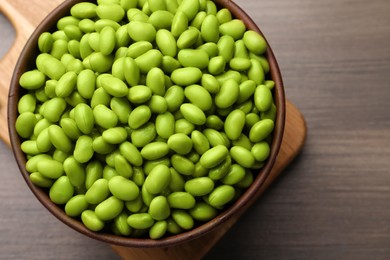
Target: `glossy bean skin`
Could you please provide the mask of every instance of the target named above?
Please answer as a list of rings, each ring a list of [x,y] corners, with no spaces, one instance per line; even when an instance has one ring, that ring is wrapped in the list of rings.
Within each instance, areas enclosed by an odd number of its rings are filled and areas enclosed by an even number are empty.
[[[274,123],[272,120],[268,119],[264,119],[262,120],[261,120],[254,125],[252,127],[250,130],[249,137],[252,142],[256,143],[263,140],[268,136],[270,135],[274,127]]]
[[[153,199],[150,204],[150,206],[148,212],[152,217],[154,219],[158,221],[161,220],[168,218],[171,212],[168,202],[167,198],[161,195],[154,198]]]
[[[199,202],[195,204],[195,206],[191,209],[189,211],[190,215],[196,220],[201,221],[206,221],[210,220],[216,216],[218,212],[216,209],[209,205],[203,202]]]
[[[104,227],[104,222],[97,217],[94,211],[90,210],[85,210],[81,215],[81,219],[84,225],[89,229],[93,231],[99,231],[103,229]]]
[[[216,207],[216,208],[221,207],[230,202],[233,198],[235,193],[235,189],[231,186],[227,185],[221,185],[213,190],[213,192],[209,195],[208,200],[211,206]]]
[[[225,146],[221,145],[217,145],[204,153],[201,157],[200,159],[200,163],[206,168],[212,168],[216,166],[220,163],[226,158],[228,154],[228,150]]]
[[[152,194],[156,194],[160,193],[168,186],[170,179],[171,175],[170,171],[168,167],[164,165],[158,165],[150,172],[145,181],[144,185],[148,192]]]
[[[245,125],[245,114],[242,110],[238,109],[233,111],[227,116],[227,117],[224,124],[224,129],[226,134],[230,140],[237,140],[241,134],[243,129]]]
[[[185,192],[174,192],[170,194],[169,194],[167,198],[170,207],[178,209],[189,209],[194,207],[195,203],[196,202],[194,197],[189,193]]]
[[[239,87],[238,83],[234,80],[233,79],[229,79],[223,83],[220,90],[215,97],[215,102],[218,108],[227,108],[232,105],[237,101],[239,94]]]
[[[71,198],[66,204],[64,210],[65,208],[65,212],[68,216],[75,217],[79,216],[81,215],[83,211],[87,209],[89,205],[86,201],[85,199],[85,195],[81,194],[80,194]]]
[[[203,196],[209,194],[214,188],[214,181],[207,177],[199,177],[187,181],[185,184],[185,190],[189,193],[194,196]]]
[[[95,209],[95,213],[98,218],[104,221],[111,220],[118,216],[121,212],[124,206],[124,202],[114,196],[111,196],[97,205]]]
[[[74,193],[74,189],[68,177],[66,176],[62,176],[56,180],[51,187],[49,192],[49,196],[52,201],[57,204],[64,204],[69,201],[72,197]]]
[[[117,198],[124,201],[129,201],[133,200],[138,197],[140,191],[139,190],[138,186],[133,182],[121,176],[115,176],[109,180],[108,185],[110,192]]]

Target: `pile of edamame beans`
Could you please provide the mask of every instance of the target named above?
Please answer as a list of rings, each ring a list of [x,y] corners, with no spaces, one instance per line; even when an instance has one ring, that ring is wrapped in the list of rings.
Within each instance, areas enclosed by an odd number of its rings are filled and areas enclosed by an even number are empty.
[[[18,103],[18,116],[15,127],[22,140],[21,148],[27,157],[26,169],[33,183],[47,190],[51,200],[64,208],[66,215],[80,219],[89,230],[111,232],[121,236],[159,238],[189,230],[213,218],[238,198],[254,179],[253,170],[260,169],[268,158],[276,111],[272,93],[274,82],[267,79],[269,65],[264,55],[267,45],[263,37],[256,32],[247,29],[242,21],[234,18],[228,9],[220,9],[210,0],[100,0],[96,3],[82,2],[71,7],[69,15],[57,21],[57,31],[41,33],[38,42],[40,53],[36,58],[36,67],[22,75],[19,82],[24,91]]]

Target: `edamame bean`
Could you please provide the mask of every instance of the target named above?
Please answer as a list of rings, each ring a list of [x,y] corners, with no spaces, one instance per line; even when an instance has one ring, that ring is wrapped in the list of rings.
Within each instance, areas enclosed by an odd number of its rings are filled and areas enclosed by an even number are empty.
[[[104,55],[108,55],[112,53],[116,45],[116,34],[115,30],[111,27],[105,27],[100,31],[99,44],[99,48],[100,52]]]
[[[30,155],[36,155],[40,153],[40,152],[37,147],[36,142],[35,140],[26,140],[21,143],[21,149],[25,154]]]
[[[125,157],[120,154],[117,154],[115,157],[115,163],[114,161],[115,169],[121,176],[122,176],[128,179],[129,177],[130,179],[133,173],[133,169],[132,167]]]
[[[183,49],[178,52],[178,59],[180,63],[181,63],[183,67],[195,67],[201,69],[202,69],[206,68],[209,62],[209,58],[208,55],[205,50],[199,49]]]
[[[169,88],[168,88],[164,96],[167,102],[168,110],[169,112],[173,112],[179,109],[183,102],[185,97],[184,94],[183,88],[175,85]]]
[[[152,169],[152,170],[146,178],[144,185],[147,191],[152,194],[158,194],[162,192],[169,184],[171,176],[171,174],[169,168],[165,165],[157,165],[157,166]]]
[[[93,140],[90,136],[86,135],[82,135],[84,136],[80,136],[76,142],[75,149],[73,153],[75,159],[80,163],[85,163],[89,161],[92,157],[94,153],[93,147],[92,146]]]
[[[177,192],[172,192],[172,193],[168,195],[167,199],[170,207],[178,209],[189,209],[194,207],[195,203],[196,202],[194,197],[189,193],[185,192],[179,192],[181,191]]]
[[[52,125],[48,128],[50,141],[52,143],[54,147],[58,149],[67,153],[71,152],[73,147],[72,143],[68,137],[66,135],[61,127],[57,125]]]
[[[128,121],[129,126],[133,129],[137,129],[139,128],[149,121],[151,114],[150,108],[145,105],[142,105],[137,107],[130,113]]]
[[[180,111],[186,120],[196,125],[201,125],[205,124],[206,120],[206,117],[203,111],[198,107],[190,103],[185,103],[187,104],[182,104],[180,107]]]
[[[112,111],[116,114],[120,123],[124,124],[128,122],[128,118],[132,110],[131,106],[127,99],[125,98],[123,98],[113,97],[110,102],[110,107]]]
[[[140,192],[138,186],[132,181],[125,178],[121,176],[116,176],[114,177],[113,177],[109,180],[108,185],[110,192],[117,198],[124,201],[129,201],[133,200],[137,198]]]
[[[124,65],[123,69],[125,73],[124,74],[126,81],[130,86],[137,86],[140,80],[140,70],[135,60],[130,57],[126,57],[124,60]]]
[[[229,64],[231,69],[238,71],[244,71],[248,70],[251,66],[251,64],[250,60],[245,58],[236,57],[231,59]]]
[[[177,40],[177,47],[180,49],[190,48],[192,46],[198,41],[200,34],[199,30],[194,27],[190,27],[182,33]]]
[[[55,92],[58,97],[66,97],[70,95],[73,91],[75,88],[77,80],[77,74],[74,72],[70,71],[66,73],[65,73],[59,80],[55,89]]]
[[[44,53],[48,53],[51,51],[54,40],[52,36],[49,32],[45,32],[41,34],[38,39],[38,45],[40,52]]]
[[[92,131],[94,124],[94,118],[92,109],[86,104],[78,104],[74,109],[74,119],[77,125],[81,132],[85,134],[90,134]]]
[[[51,179],[57,179],[63,175],[64,173],[64,171],[63,164],[55,160],[51,159],[43,159],[37,163],[37,169],[40,174],[42,174],[42,176]]]
[[[157,30],[166,29],[170,29],[172,24],[173,18],[174,17],[173,14],[168,11],[164,10],[157,10],[151,14],[148,20],[148,23],[152,24]],[[159,1],[162,2],[164,1]]]
[[[142,157],[147,160],[154,160],[159,159],[165,156],[169,153],[169,147],[167,143],[163,142],[153,142],[148,144],[142,148],[141,153]]]
[[[203,153],[200,159],[200,162],[202,166],[209,169],[214,167],[221,163],[228,155],[228,149],[224,146],[222,145],[218,145],[214,147]]]
[[[121,213],[124,206],[124,202],[114,196],[111,196],[97,205],[95,209],[95,213],[98,218],[104,221],[111,220],[118,216]]]
[[[256,89],[254,96],[254,99],[256,107],[260,112],[264,112],[270,109],[273,102],[272,94],[270,89],[264,85],[259,85]]]
[[[52,185],[54,181],[45,177],[38,172],[34,172],[30,174],[29,177],[32,183],[40,187],[45,188],[50,188]]]
[[[127,222],[132,228],[139,229],[145,229],[149,228],[153,226],[154,222],[153,218],[147,213],[137,213],[130,215],[127,220]]]
[[[128,93],[127,97],[130,102],[134,104],[141,104],[146,102],[150,99],[152,95],[152,91],[149,87],[141,85],[137,85],[130,88]]]
[[[69,156],[63,163],[64,171],[69,179],[72,185],[75,187],[79,188],[84,184],[85,180],[85,171],[84,166],[80,163],[72,156]]]
[[[94,18],[96,15],[96,4],[86,2],[82,2],[82,3],[75,4],[71,9],[70,12],[72,16],[80,19],[89,18]]]
[[[223,184],[230,185],[234,185],[240,182],[245,176],[245,169],[241,166],[238,164],[233,164],[226,175],[221,179],[221,181]]]
[[[149,106],[152,113],[158,114],[162,114],[166,112],[168,108],[167,102],[166,101],[164,97],[157,95],[152,95],[148,103],[148,107]]]
[[[21,114],[25,112],[29,112],[33,113],[35,111],[37,103],[36,101],[37,101],[33,94],[24,94],[20,99],[18,103],[18,110],[19,114]]]
[[[259,142],[263,140],[272,133],[274,127],[274,123],[272,120],[268,119],[262,119],[253,126],[252,127],[250,130],[249,134],[249,138],[251,141],[255,143]]]
[[[81,219],[84,225],[89,229],[93,231],[99,231],[103,229],[104,227],[104,222],[97,217],[94,211],[90,210],[85,210],[81,215]]]
[[[269,156],[270,150],[269,144],[267,142],[263,141],[255,144],[254,145],[251,150],[252,153],[256,160],[257,161],[262,161],[266,160]]]
[[[227,156],[225,160],[215,167],[209,170],[208,176],[213,180],[219,180],[226,176],[226,175],[229,171],[231,167],[231,160],[230,156]]]
[[[183,210],[177,209],[176,209],[172,211],[172,215],[171,215],[173,219],[177,224],[177,225],[186,230],[193,228],[194,224],[194,222],[190,214]]]
[[[239,94],[240,91],[238,83],[233,79],[227,79],[222,85],[220,91],[216,94],[215,99],[215,103],[217,107],[222,108],[227,108],[231,106],[237,101]]]
[[[101,84],[104,90],[109,94],[115,97],[123,97],[127,95],[129,90],[126,84],[121,80],[110,75],[105,75],[105,76],[101,78]]]
[[[132,131],[131,136],[131,140],[133,144],[137,147],[143,147],[150,142],[155,139],[156,135],[157,135],[155,126],[153,123],[149,122],[150,123],[147,123],[143,126],[139,128]]]
[[[245,124],[245,114],[242,110],[238,109],[237,109],[233,111],[226,117],[224,125],[224,129],[226,134],[230,140],[237,140],[241,134]]]
[[[153,25],[145,22],[139,21],[130,21],[128,25],[127,24],[127,29],[130,36],[135,42],[140,41],[142,41],[153,42],[156,36],[156,30]]]
[[[131,201],[126,201],[125,204],[126,208],[131,212],[134,213],[139,212],[144,204],[143,203],[141,193],[137,198]]]
[[[47,128],[43,130],[42,130],[40,134],[38,136],[36,140],[36,145],[38,149],[41,153],[45,153],[49,151],[53,146],[51,142],[50,141],[48,129]]]
[[[228,35],[232,37],[233,37],[234,40],[238,40],[242,38],[246,30],[245,24],[241,20],[237,19],[233,19],[233,20],[225,22],[219,26],[219,31],[221,35]]]
[[[155,49],[151,49],[145,53],[135,59],[135,61],[141,72],[145,74],[149,72],[152,68],[159,67],[160,67],[162,60],[163,55],[160,51]]]
[[[217,208],[222,207],[228,203],[233,199],[235,194],[235,190],[232,186],[228,185],[221,185],[213,190],[208,197],[208,201],[210,205]]]
[[[243,147],[239,146],[233,146],[230,150],[230,154],[231,156],[237,163],[246,168],[250,168],[254,165],[255,161],[255,159],[251,152]]]
[[[228,35],[224,35],[222,36],[221,36],[217,43],[219,51],[219,55],[220,55],[224,58],[226,62],[231,62],[229,61],[233,58],[234,52],[234,48],[235,46],[233,37],[232,37]]]
[[[205,135],[209,142],[211,147],[214,147],[218,145],[222,145],[226,147],[230,146],[229,145],[227,141],[222,134],[222,133],[214,129],[206,128],[208,129],[203,130],[203,134]]]
[[[115,148],[115,145],[110,143],[106,142],[102,136],[98,136],[93,140],[92,147],[95,152],[99,154],[103,154],[103,155],[111,153]]]
[[[215,115],[211,115],[206,118],[206,127],[209,128],[217,130],[221,130],[224,126],[224,123],[219,116]]]
[[[41,71],[37,70],[31,70],[33,71],[28,71],[22,74],[22,75],[19,80],[19,82],[20,86],[24,88],[29,90],[33,90],[41,88],[43,85],[44,87],[45,80],[45,76]]]
[[[169,138],[167,143],[169,148],[179,154],[184,155],[189,153],[192,149],[192,143],[191,138],[190,138],[186,135],[182,133],[176,133],[178,134],[171,135]]]
[[[96,160],[93,160],[87,164],[86,169],[85,188],[88,190],[94,183],[96,181],[101,178],[102,178],[103,171],[103,167],[100,161]]]
[[[160,195],[154,198],[153,199],[150,204],[148,212],[152,218],[158,221],[161,220],[168,218],[171,212],[170,210],[170,206],[166,197]]]
[[[112,65],[114,61],[114,56],[112,55],[104,55],[100,52],[95,52],[82,61],[85,62],[88,58],[89,62],[90,68],[91,69],[96,72],[100,73],[104,73],[109,71],[112,67]],[[88,68],[85,64],[83,65],[87,68]]]
[[[224,72],[225,70],[226,62],[224,57],[222,56],[216,56],[212,58],[211,58],[209,63],[208,66],[208,71],[213,75],[218,75]]]
[[[53,123],[57,122],[59,121],[67,106],[66,102],[63,98],[57,97],[51,99],[44,103],[45,105],[42,113],[44,117],[45,118],[49,121]]]
[[[217,17],[214,15],[207,15],[204,20],[201,26],[201,33],[202,37],[205,42],[212,42],[217,43],[219,39],[219,30],[218,32],[219,23]]]
[[[208,177],[197,177],[199,178],[194,178],[189,180],[186,182],[184,187],[186,192],[187,192],[194,196],[203,196],[209,194],[214,188],[214,182]]]
[[[211,96],[209,92],[204,88],[198,85],[191,85],[187,87],[186,87],[184,91],[184,94],[187,99],[193,104],[200,108],[201,110],[206,111],[210,109],[211,109],[213,101]]]
[[[170,112],[166,112],[162,114],[159,114],[156,118],[156,123],[155,123],[157,134],[161,137],[167,139],[172,135],[174,134],[175,128],[175,122],[174,117]]]
[[[93,114],[95,119],[95,123],[102,127],[102,128],[107,129],[112,128],[116,126],[118,122],[118,118],[116,114],[111,110],[105,106],[98,104],[93,110]]]
[[[66,214],[69,216],[74,217],[80,216],[81,215],[83,211],[85,211],[88,207],[89,206],[85,199],[85,195],[83,194],[78,194],[70,199],[66,204],[64,209]]]
[[[178,9],[174,16],[172,22],[171,31],[173,36],[175,37],[179,37],[188,27],[188,18],[184,12]]]
[[[159,221],[155,223],[154,224],[150,229],[149,232],[149,237],[152,239],[158,239],[164,236],[167,230],[168,226],[167,222],[163,220],[164,221]]]
[[[248,71],[248,78],[251,80],[256,81],[254,82],[258,85],[263,84],[265,76],[264,73],[264,71],[261,64],[258,60],[254,59],[251,59],[251,66],[249,70]]]
[[[267,44],[264,38],[258,33],[254,31],[250,30],[249,30],[244,33],[243,40],[247,49],[255,54],[259,55],[265,53],[265,52],[267,48]]]
[[[208,74],[204,74],[202,75],[201,84],[209,93],[214,94],[218,93],[220,88],[220,85],[218,81],[213,75]]]
[[[124,236],[128,236],[131,234],[132,230],[132,229],[128,224],[127,222],[128,214],[124,212],[121,213],[121,214],[114,219],[114,223],[113,224],[115,229],[120,235]]]
[[[116,127],[105,130],[102,134],[102,136],[105,141],[111,144],[119,144],[126,140],[128,135],[126,129],[122,127]]]
[[[171,176],[171,180],[169,184],[169,189],[173,192],[177,191],[181,191],[184,190],[184,185],[185,181],[182,175],[181,175],[172,167],[170,168]]]
[[[99,18],[104,19],[108,19],[112,20],[116,22],[120,22],[123,18],[125,16],[125,12],[121,6],[116,4],[99,4],[96,8],[96,13]]]
[[[156,67],[157,68],[153,68],[147,73],[146,80],[146,84],[150,89],[152,93],[156,95],[163,96],[165,93],[165,78],[164,73],[161,69]]]
[[[194,28],[200,29],[203,22],[207,15],[206,12],[202,11],[200,11],[200,12],[196,14],[196,15],[192,21],[190,25],[191,26],[196,27]]]
[[[173,154],[171,158],[171,162],[174,169],[178,172],[183,175],[188,175],[188,176],[193,174],[195,169],[195,166],[193,162],[185,157],[177,154]]]
[[[17,117],[15,124],[15,128],[18,134],[23,138],[28,138],[33,134],[35,125],[37,122],[37,120],[35,116],[32,112],[24,112]]]
[[[56,204],[64,204],[69,201],[72,197],[74,193],[74,188],[71,183],[68,177],[66,176],[61,176],[54,182],[49,191],[49,196],[51,200],[52,201]]]
[[[206,221],[210,220],[216,216],[218,212],[217,211],[216,209],[207,204],[203,202],[198,202],[193,208],[189,210],[190,215],[196,220],[201,221]]]
[[[88,203],[93,204],[98,204],[103,201],[108,197],[110,193],[108,185],[108,181],[105,179],[97,179],[91,186],[87,191],[85,194],[85,198]]]

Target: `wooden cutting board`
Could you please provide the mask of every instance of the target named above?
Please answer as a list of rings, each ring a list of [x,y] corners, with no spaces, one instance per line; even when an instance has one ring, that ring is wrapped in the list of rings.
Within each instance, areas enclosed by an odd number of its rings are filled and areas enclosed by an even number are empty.
[[[29,0],[28,3],[24,0],[0,0],[0,12],[6,15],[14,27],[16,32],[16,38],[11,48],[0,62],[0,138],[9,145],[9,141],[7,125],[7,103],[8,91],[14,67],[21,52],[28,38],[36,27],[43,19],[43,18],[64,0]],[[116,246],[112,246],[113,250],[119,254],[124,259],[157,259],[161,260],[190,259],[200,259],[206,254],[239,219],[244,212],[231,218],[216,230],[202,237],[184,244],[168,248],[154,248],[150,249],[128,248]],[[261,189],[261,193],[265,191],[270,185],[290,163],[297,155],[303,147],[306,135],[306,125],[303,116],[294,105],[287,101],[286,110],[286,123],[282,146],[275,164],[265,184]]]

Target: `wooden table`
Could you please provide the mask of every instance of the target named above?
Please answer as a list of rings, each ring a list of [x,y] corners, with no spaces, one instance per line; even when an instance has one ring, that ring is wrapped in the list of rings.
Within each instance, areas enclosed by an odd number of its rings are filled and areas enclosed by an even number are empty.
[[[390,0],[363,1],[331,0],[316,1],[308,0],[236,0],[238,4],[255,20],[269,40],[278,59],[284,78],[287,96],[305,115],[309,129],[307,141],[303,152],[272,187],[244,216],[208,255],[208,259],[390,259],[390,112]],[[9,149],[0,142],[0,259],[115,259],[116,255],[108,246],[85,237],[61,224],[45,210],[26,188]],[[0,22],[0,49],[3,54],[12,39],[2,16]]]

